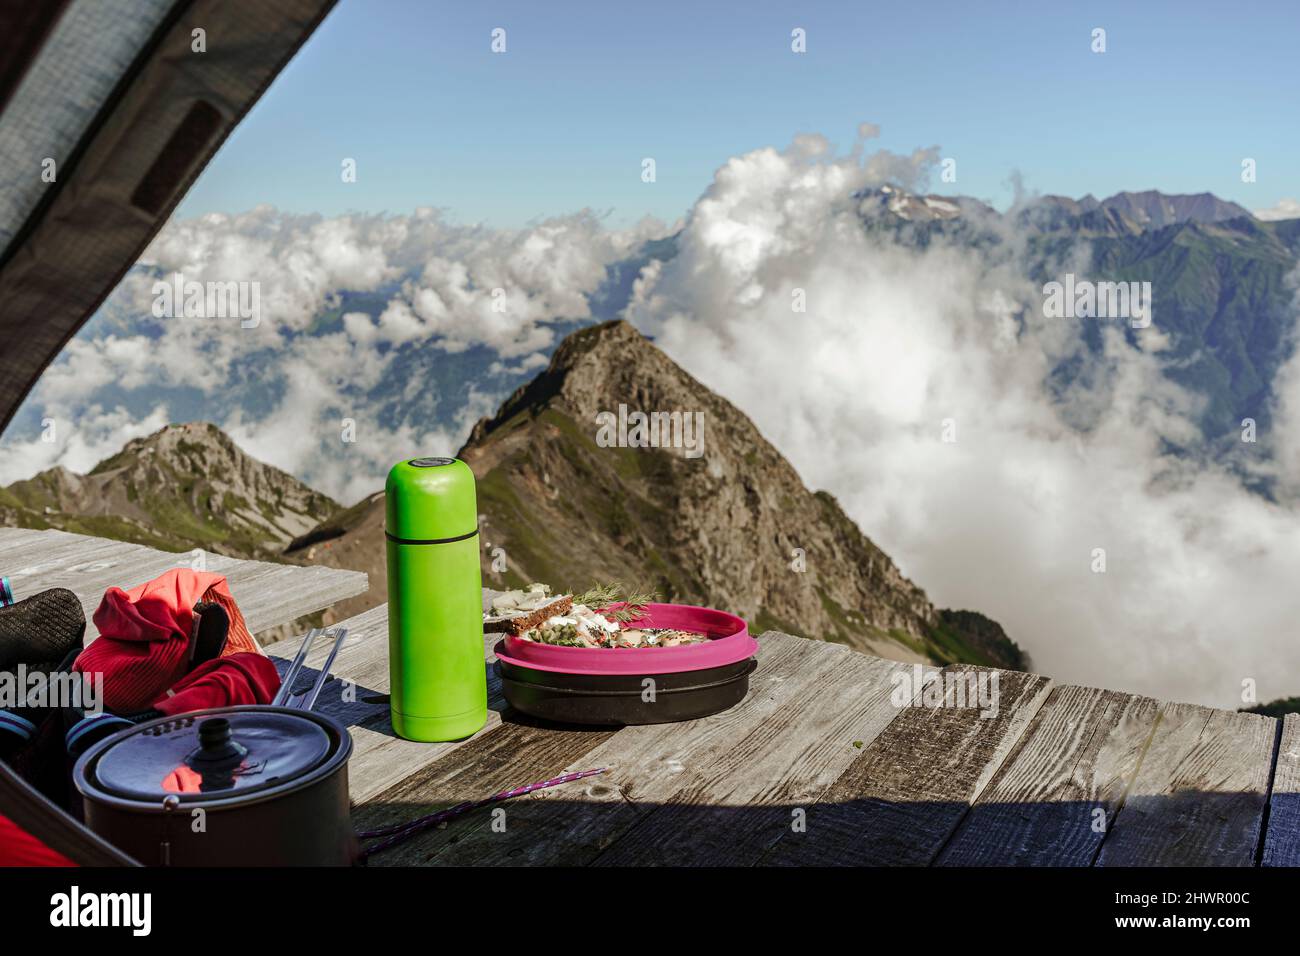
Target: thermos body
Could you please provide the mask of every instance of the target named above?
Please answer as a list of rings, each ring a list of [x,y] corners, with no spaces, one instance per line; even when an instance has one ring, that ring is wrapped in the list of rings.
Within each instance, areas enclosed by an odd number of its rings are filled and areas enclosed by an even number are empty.
[[[386,485],[386,538],[389,605],[389,654],[392,727],[399,736],[416,741],[449,741],[472,735],[486,724],[487,703],[477,511],[473,474],[464,462],[444,458],[416,458],[393,466]]]

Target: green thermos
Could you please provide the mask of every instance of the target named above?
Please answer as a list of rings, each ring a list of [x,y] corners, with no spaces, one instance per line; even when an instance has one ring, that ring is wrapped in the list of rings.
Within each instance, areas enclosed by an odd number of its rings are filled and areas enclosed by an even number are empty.
[[[431,457],[401,461],[391,469],[386,482],[386,537],[389,608],[389,654],[392,727],[400,737],[417,741],[447,741],[467,737],[483,727],[488,717],[475,479],[470,468],[458,459]]]

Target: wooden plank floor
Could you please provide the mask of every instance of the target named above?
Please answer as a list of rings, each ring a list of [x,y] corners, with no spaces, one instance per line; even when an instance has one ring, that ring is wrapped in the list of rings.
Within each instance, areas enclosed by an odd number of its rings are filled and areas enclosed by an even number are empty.
[[[496,814],[474,813],[374,857],[370,865],[502,864],[981,865],[1300,865],[1300,717],[1269,718],[1055,683],[1037,675],[970,667],[919,668],[772,631],[759,637],[759,664],[746,699],[726,712],[696,721],[614,729],[546,726],[512,711],[504,701],[492,662],[493,637],[484,641],[490,708],[487,727],[466,741],[426,745],[398,739],[389,727],[386,605],[345,621],[350,633],[317,706],[347,725],[355,745],[348,771],[355,822],[360,829],[379,827],[566,771],[605,767],[605,774],[509,801]],[[108,585],[132,586],[178,565],[190,566],[191,556],[59,532],[0,529],[0,573],[10,577],[19,598],[50,586],[70,587],[91,613]],[[207,568],[224,575],[254,630],[277,626],[365,590],[364,574],[205,556]],[[282,668],[298,645],[291,639],[268,649]],[[320,641],[307,660],[305,683],[329,651]]]
[[[1246,865],[1300,864],[1300,724],[1290,717],[1280,745],[1278,720],[1067,685],[1035,675],[962,666],[922,672],[942,679],[939,707],[919,689],[912,667],[772,631],[760,636],[759,664],[747,700],[720,715],[689,722],[622,728],[548,727],[512,711],[501,699],[489,641],[484,641],[491,707],[489,725],[469,740],[432,746],[394,738],[387,716],[386,607],[356,617],[321,706],[349,724],[357,749],[349,770],[355,821],[360,830],[387,825],[566,771],[607,767],[600,776],[510,800],[497,815],[474,813],[374,857],[369,865],[602,865],[689,864],[776,865]],[[981,675],[997,677],[997,707],[981,706],[974,689]],[[965,700],[953,697],[964,680],[971,689]],[[290,656],[294,648],[280,644],[270,653]],[[308,664],[319,665],[325,649],[317,648]]]
[[[143,583],[174,567],[192,567],[201,560],[200,569],[224,575],[251,631],[255,633],[289,622],[366,591],[369,584],[364,573],[319,567],[305,567],[239,559],[206,552],[169,553],[130,543],[58,531],[0,528],[0,574],[10,578],[16,597],[20,598],[51,587],[67,587],[79,596],[87,617],[87,641],[98,635],[91,618],[108,586],[127,588]]]

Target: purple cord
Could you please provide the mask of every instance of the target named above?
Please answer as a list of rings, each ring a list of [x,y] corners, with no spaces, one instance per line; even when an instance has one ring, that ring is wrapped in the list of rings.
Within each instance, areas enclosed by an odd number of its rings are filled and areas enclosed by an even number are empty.
[[[429,828],[473,810],[518,796],[604,773],[607,767],[565,774],[551,779],[501,791],[484,799],[463,802],[446,809],[409,821],[356,833],[360,840],[381,837],[389,838],[362,851],[361,855],[363,859],[392,847]]]

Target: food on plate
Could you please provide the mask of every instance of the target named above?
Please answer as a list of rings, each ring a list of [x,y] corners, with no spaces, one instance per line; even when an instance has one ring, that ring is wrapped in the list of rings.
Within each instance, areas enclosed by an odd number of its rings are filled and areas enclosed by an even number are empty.
[[[624,595],[618,586],[596,587],[579,596],[567,595],[554,598],[548,585],[532,584],[526,589],[505,592],[492,601],[490,612],[485,617],[485,630],[507,632],[527,641],[560,646],[595,648],[639,648],[670,647],[704,643],[709,639],[706,635],[678,629],[645,627],[637,623],[644,617],[644,609],[653,599],[653,595]],[[611,610],[615,603],[622,606]]]
[[[490,612],[484,617],[484,631],[489,632],[499,632],[517,634],[535,627],[552,617],[567,613],[573,605],[572,595],[552,596],[550,587],[544,584],[531,584],[528,589],[507,591],[493,599]]]

